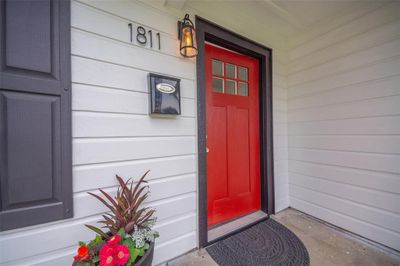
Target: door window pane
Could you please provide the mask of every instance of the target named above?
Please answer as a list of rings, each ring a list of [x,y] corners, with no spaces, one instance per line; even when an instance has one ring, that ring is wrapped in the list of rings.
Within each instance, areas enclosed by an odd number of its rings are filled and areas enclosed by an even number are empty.
[[[220,61],[216,60],[212,60],[212,74],[215,75],[223,76],[224,74],[224,66],[223,68],[224,63]]]
[[[232,95],[236,94],[236,81],[228,80],[226,80],[226,94],[234,94]]]
[[[243,96],[248,96],[248,85],[247,83],[239,82],[238,87],[238,95]]]
[[[215,92],[223,93],[224,91],[224,83],[223,79],[214,77],[212,79],[212,90]]]
[[[226,77],[231,78],[236,78],[236,66],[232,64],[226,63]]]
[[[248,73],[247,68],[243,67],[240,67],[239,65],[238,70],[238,76],[239,80],[247,81],[248,79]]]

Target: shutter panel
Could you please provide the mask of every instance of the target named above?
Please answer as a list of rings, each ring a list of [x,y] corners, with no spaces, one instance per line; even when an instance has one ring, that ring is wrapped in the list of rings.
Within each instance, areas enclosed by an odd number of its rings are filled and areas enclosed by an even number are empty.
[[[66,0],[40,0],[32,1],[10,0],[1,0],[0,5],[0,146],[0,231],[2,231],[72,217],[72,198],[71,111],[70,51],[70,2]]]

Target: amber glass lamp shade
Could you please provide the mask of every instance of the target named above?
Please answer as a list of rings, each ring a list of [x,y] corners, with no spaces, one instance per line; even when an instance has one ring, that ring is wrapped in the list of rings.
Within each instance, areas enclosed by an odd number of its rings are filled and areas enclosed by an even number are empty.
[[[198,54],[196,37],[195,32],[195,28],[194,30],[193,23],[188,19],[188,15],[186,15],[184,20],[181,24],[180,33],[180,52],[182,56],[187,57],[194,57]]]

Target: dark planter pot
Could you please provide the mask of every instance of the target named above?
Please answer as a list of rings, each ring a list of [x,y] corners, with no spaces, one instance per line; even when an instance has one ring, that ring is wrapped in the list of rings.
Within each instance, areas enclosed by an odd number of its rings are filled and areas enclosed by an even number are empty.
[[[154,253],[154,242],[151,242],[150,245],[149,249],[145,252],[144,256],[134,265],[136,266],[151,266],[152,264]]]

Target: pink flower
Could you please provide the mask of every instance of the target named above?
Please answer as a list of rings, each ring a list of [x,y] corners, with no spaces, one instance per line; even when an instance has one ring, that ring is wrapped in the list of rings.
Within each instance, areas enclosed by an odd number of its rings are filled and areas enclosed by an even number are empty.
[[[115,261],[115,256],[114,258],[115,252],[116,250],[111,246],[107,244],[106,245],[102,245],[104,246],[100,249],[100,266],[114,266],[116,262]]]
[[[127,246],[126,245],[122,245],[116,244],[120,241],[120,237],[119,236],[114,239],[113,240],[114,237],[107,242],[100,250],[100,266],[115,266],[113,265],[123,266],[129,260],[130,256],[129,250]]]
[[[115,235],[108,240],[107,243],[108,244],[111,246],[115,246],[116,245],[120,242],[121,238],[120,235],[117,234]]]
[[[130,256],[129,250],[127,246],[125,245],[117,245],[115,249],[115,264],[118,265],[125,265],[125,263],[129,260]]]

